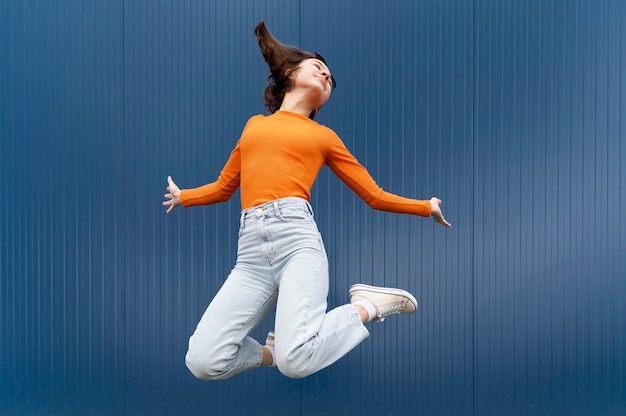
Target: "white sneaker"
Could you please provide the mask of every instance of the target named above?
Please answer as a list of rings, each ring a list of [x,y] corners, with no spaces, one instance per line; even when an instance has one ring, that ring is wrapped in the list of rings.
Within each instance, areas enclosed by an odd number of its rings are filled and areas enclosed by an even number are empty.
[[[371,286],[363,284],[354,284],[349,291],[350,297],[350,302],[363,301],[368,302],[375,306],[377,312],[377,316],[373,320],[381,323],[387,316],[394,314],[407,314],[414,313],[418,306],[417,300],[408,292],[400,289],[379,287]]]

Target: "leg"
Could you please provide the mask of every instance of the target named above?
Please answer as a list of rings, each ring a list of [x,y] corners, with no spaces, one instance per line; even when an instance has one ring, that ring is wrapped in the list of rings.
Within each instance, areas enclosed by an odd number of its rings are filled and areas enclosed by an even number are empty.
[[[370,335],[362,323],[375,318],[382,320],[387,314],[404,312],[404,306],[395,306],[399,302],[405,303],[410,294],[392,289],[367,287],[361,284],[350,294],[360,305],[347,304],[326,313],[328,289],[328,261],[322,240],[308,205],[295,207],[278,203],[276,208],[280,207],[279,220],[271,222],[272,240],[275,244],[273,263],[276,267],[279,290],[276,313],[275,332],[275,352],[278,369],[287,377],[300,378],[318,371],[335,362]],[[362,305],[370,305],[372,312]]]
[[[358,305],[354,305],[356,308],[358,312],[362,323],[366,323],[370,320],[369,317],[370,315],[368,311],[362,306]]]
[[[326,299],[327,287],[321,286],[308,293],[301,287],[301,273],[292,274],[281,282],[281,294],[288,294],[284,296],[279,295],[277,310],[276,331],[282,335],[275,342],[279,370],[288,377],[298,378],[307,376],[333,363],[352,349],[369,335],[362,324],[373,320],[381,322],[388,316],[394,314],[409,314],[415,312],[418,303],[410,293],[400,289],[369,286],[360,284],[353,286],[350,291],[351,300],[372,306],[371,312],[363,306],[356,304],[344,305],[326,313]],[[284,319],[283,308],[289,309],[288,319]],[[292,296],[295,292],[303,296]],[[316,334],[314,328],[319,328]]]
[[[191,372],[200,379],[213,380],[228,378],[240,372],[257,367],[262,363],[263,351],[259,343],[248,336],[276,304],[277,290],[273,282],[264,279],[258,274],[237,265],[233,270],[206,310],[189,341],[189,349],[186,356],[186,363]]]
[[[370,335],[364,326],[356,306],[347,304],[326,313],[328,288],[328,265],[323,245],[321,254],[303,253],[295,258],[284,268],[280,282],[280,289],[277,303],[275,328],[276,334],[276,356],[278,369],[285,375],[292,378],[301,378],[318,371],[335,362]]]

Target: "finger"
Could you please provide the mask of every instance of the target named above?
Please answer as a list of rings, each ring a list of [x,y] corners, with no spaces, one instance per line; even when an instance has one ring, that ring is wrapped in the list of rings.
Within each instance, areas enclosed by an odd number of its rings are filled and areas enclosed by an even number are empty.
[[[433,215],[433,220],[437,223],[443,225],[447,227],[451,227],[451,224],[446,221],[442,213],[441,213],[439,209],[438,212]]]

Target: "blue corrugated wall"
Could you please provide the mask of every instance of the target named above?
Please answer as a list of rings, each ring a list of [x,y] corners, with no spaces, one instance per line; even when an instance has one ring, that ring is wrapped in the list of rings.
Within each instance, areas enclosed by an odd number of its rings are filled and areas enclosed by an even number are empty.
[[[0,403],[0,415],[626,415],[626,155],[626,4],[620,0],[474,0],[306,1],[6,0],[0,4]],[[314,187],[312,202],[331,262],[330,306],[346,303],[349,285],[359,282],[405,287],[421,302],[417,314],[371,326],[371,337],[335,365],[303,380],[291,380],[270,369],[259,369],[223,382],[200,382],[183,366],[187,340],[204,309],[234,263],[239,211],[238,193],[229,203],[165,214],[161,203],[169,173],[181,186],[194,187],[215,179],[249,116],[264,111],[261,97],[266,71],[253,35],[254,25],[262,18],[280,40],[324,53],[339,85],[317,119],[334,129],[386,190],[420,199],[438,195],[453,228],[447,231],[428,220],[372,211],[325,168]],[[269,319],[254,333],[261,340],[272,325]]]

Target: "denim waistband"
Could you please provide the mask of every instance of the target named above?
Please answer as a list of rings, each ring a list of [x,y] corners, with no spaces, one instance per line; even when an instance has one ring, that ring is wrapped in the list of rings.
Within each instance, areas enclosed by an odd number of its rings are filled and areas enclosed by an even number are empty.
[[[248,218],[271,217],[281,218],[281,209],[288,207],[299,207],[313,215],[313,211],[311,205],[307,200],[297,197],[288,197],[266,202],[257,206],[249,208],[243,211],[241,215],[241,224]]]

